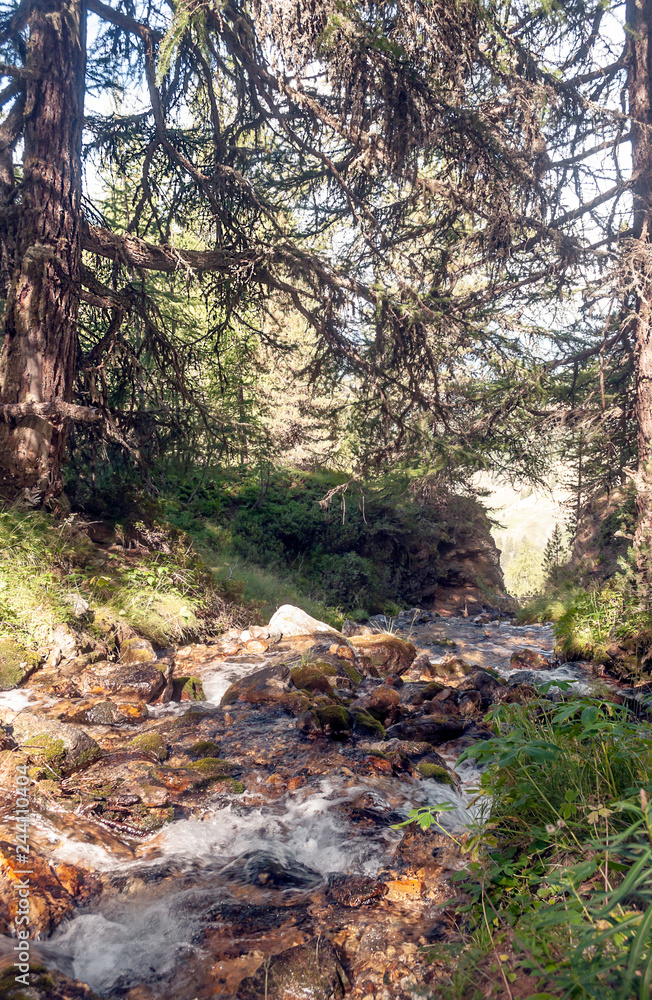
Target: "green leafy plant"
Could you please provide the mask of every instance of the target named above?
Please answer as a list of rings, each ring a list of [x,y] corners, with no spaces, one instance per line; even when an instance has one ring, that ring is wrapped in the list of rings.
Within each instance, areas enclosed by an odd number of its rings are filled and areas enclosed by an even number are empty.
[[[448,989],[450,997],[468,997],[473,966],[474,985],[526,977],[531,987],[530,998],[576,1000],[649,999],[652,976],[652,809],[651,805],[652,733],[649,724],[636,719],[620,706],[586,698],[574,698],[555,704],[543,698],[527,706],[501,706],[490,714],[494,737],[470,746],[461,757],[484,766],[480,791],[490,807],[478,829],[460,839],[466,851],[472,842],[481,846],[464,870],[454,875],[467,900],[458,910],[468,929],[448,959],[456,963]]]

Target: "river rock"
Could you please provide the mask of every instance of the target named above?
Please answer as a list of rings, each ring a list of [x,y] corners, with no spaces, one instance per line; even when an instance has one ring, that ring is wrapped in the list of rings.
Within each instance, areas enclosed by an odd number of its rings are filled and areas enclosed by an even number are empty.
[[[424,715],[419,717],[402,721],[391,726],[387,731],[387,739],[395,739],[430,743],[435,746],[459,738],[464,732],[467,725],[467,720],[457,717],[439,717],[431,715]]]
[[[329,877],[327,892],[327,897],[340,905],[351,907],[358,907],[375,903],[386,895],[388,890],[384,883],[366,876],[343,874],[335,874]]]
[[[145,702],[129,702],[118,704],[110,700],[99,698],[90,698],[71,702],[58,717],[61,721],[74,724],[110,726],[135,725],[149,717]]]
[[[53,636],[51,648],[47,658],[46,665],[50,667],[58,666],[62,659],[68,659],[74,657],[77,651],[77,638],[64,624],[57,624],[53,630]]]
[[[504,681],[486,670],[480,669],[466,677],[464,681],[457,688],[458,692],[473,691],[479,693],[483,707],[486,708],[496,701],[496,695],[502,688],[506,686]]]
[[[388,891],[386,899],[390,902],[399,902],[416,899],[420,899],[424,891],[424,884],[420,879],[406,877],[400,879],[392,880],[386,883]]]
[[[362,636],[354,636],[349,640],[354,650],[359,654],[369,659],[372,664],[385,674],[395,674],[400,675],[409,669],[417,654],[415,645],[389,633],[381,633],[376,635]]]
[[[534,700],[539,696],[535,687],[531,684],[525,681],[521,681],[515,684],[510,684],[496,692],[495,699],[498,703],[519,704]]]
[[[550,662],[543,654],[535,650],[528,648],[523,648],[512,653],[510,660],[511,669],[526,670],[550,669]]]
[[[0,932],[7,934],[11,932],[11,926],[17,915],[20,897],[17,890],[17,881],[22,878],[18,873],[23,870],[29,870],[29,922],[30,935],[45,935],[51,933],[60,922],[71,914],[76,904],[85,902],[101,891],[101,882],[99,878],[69,864],[50,865],[46,859],[34,850],[30,850],[28,864],[17,862],[15,845],[0,841]]]
[[[344,996],[346,979],[333,944],[326,939],[319,937],[298,946],[283,951],[262,964],[256,974],[242,980],[236,994],[237,1000],[321,1000],[341,1000]]]
[[[361,709],[367,712],[384,724],[395,719],[400,701],[399,692],[385,683],[377,686],[372,690],[358,697],[349,707],[352,712],[356,709]]]
[[[233,682],[224,694],[221,700],[221,706],[228,706],[240,700],[254,704],[271,703],[287,700],[292,682],[290,669],[284,664],[266,667]]]
[[[81,689],[85,695],[118,695],[121,700],[128,701],[132,700],[150,702],[154,701],[163,691],[166,683],[163,673],[151,663],[138,663],[131,665],[103,661],[92,665],[86,670],[80,681]]]
[[[324,633],[343,639],[342,634],[327,624],[316,619],[300,609],[290,605],[283,605],[275,613],[270,620],[268,630],[270,634],[280,634],[284,637],[317,635]]]
[[[97,743],[79,727],[42,717],[21,713],[12,717],[11,722],[7,727],[22,750],[28,752],[37,767],[43,767],[48,776],[68,774],[90,764],[102,754]]]
[[[153,662],[157,658],[152,644],[147,639],[135,637],[131,637],[124,640],[120,645],[120,661],[124,664],[149,663]]]
[[[431,668],[432,673],[436,676],[443,677],[457,678],[467,676],[475,670],[474,666],[462,657],[454,656],[446,657],[446,658]]]

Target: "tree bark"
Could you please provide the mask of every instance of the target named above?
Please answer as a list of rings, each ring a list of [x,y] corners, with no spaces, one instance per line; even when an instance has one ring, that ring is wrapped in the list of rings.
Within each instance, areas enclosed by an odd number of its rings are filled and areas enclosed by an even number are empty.
[[[3,320],[4,339],[0,356],[0,407],[4,412],[4,422],[0,423],[0,496],[8,500],[26,491],[39,499],[62,491],[61,469],[70,417],[65,405],[71,403],[76,360],[81,258],[81,141],[83,122],[86,16],[84,0],[35,0],[31,9],[25,69],[27,86],[24,120],[24,162],[14,240],[15,254]]]
[[[632,118],[632,156],[633,236],[629,267],[635,300],[635,337],[636,409],[638,440],[637,499],[638,519],[634,542],[637,577],[641,599],[648,607],[652,602],[652,0],[627,0],[627,24],[629,43],[628,87],[629,95],[629,111]]]

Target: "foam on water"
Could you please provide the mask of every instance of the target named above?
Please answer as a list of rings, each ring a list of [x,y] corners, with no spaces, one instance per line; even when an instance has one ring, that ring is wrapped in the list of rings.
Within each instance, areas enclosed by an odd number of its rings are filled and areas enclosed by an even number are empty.
[[[23,689],[16,688],[12,690],[0,692],[0,708],[5,713],[13,713],[17,714],[24,710],[28,705],[35,700],[33,692]],[[43,701],[51,703],[52,699],[41,699]]]
[[[230,685],[241,678],[256,671],[261,669],[265,664],[248,662],[233,664],[224,662],[213,672],[203,679],[203,688],[207,701],[215,705],[219,705],[222,697]]]
[[[246,797],[213,810],[201,819],[181,820],[167,827],[155,840],[158,855],[192,858],[231,857],[279,845],[299,863],[321,873],[352,871],[369,874],[377,868],[389,846],[400,838],[388,827],[387,831],[374,830],[373,838],[357,835],[340,808],[365,791],[377,796],[379,806],[389,811],[392,805],[383,794],[372,787],[362,783],[346,788],[332,779],[324,779],[317,788],[304,788],[273,803],[247,808]]]
[[[54,937],[39,948],[40,953],[61,971],[90,985],[92,989],[104,995],[117,987],[122,989],[141,983],[159,980],[172,971],[188,953],[194,951],[192,942],[200,927],[200,920],[189,911],[179,907],[179,893],[172,893],[167,897],[146,904],[135,899],[115,901],[109,916],[99,912],[79,915],[63,927]]]
[[[450,801],[456,810],[441,814],[442,824],[451,830],[469,822],[468,797],[433,781],[405,784],[389,777],[353,781],[332,777],[265,805],[249,806],[245,797],[211,809],[203,818],[176,821],[150,839],[141,859],[120,866],[119,875],[132,890],[97,901],[94,912],[77,915],[42,946],[45,955],[59,970],[84,981],[100,994],[164,977],[193,949],[215,903],[237,899],[243,903],[242,884],[260,885],[256,874],[264,872],[263,892],[270,901],[276,892],[310,892],[332,873],[343,872],[373,875],[388,862],[401,834],[390,827],[413,807]],[[370,830],[359,828],[348,818],[347,807],[361,798],[379,813],[379,822]],[[461,773],[464,780],[476,782],[478,771],[469,765]]]

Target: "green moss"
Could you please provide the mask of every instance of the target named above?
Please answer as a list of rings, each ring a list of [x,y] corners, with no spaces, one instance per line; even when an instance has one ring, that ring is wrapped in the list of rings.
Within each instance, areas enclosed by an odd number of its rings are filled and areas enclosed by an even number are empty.
[[[203,719],[212,715],[212,711],[207,708],[202,708],[199,704],[192,706],[181,716],[173,720],[165,727],[165,731],[169,730],[174,731],[191,725],[194,721]]]
[[[245,786],[242,782],[232,778],[227,779],[226,783],[233,794],[243,794],[245,790]]]
[[[352,664],[346,663],[342,665],[346,674],[354,685],[357,686],[363,681],[363,675]]]
[[[168,749],[165,742],[159,733],[150,732],[142,734],[136,737],[131,741],[130,746],[148,752],[155,753],[160,761],[166,760],[168,756]]]
[[[35,761],[44,763],[54,772],[59,775],[66,756],[66,749],[62,739],[53,737],[47,733],[40,733],[31,738],[23,744]]]
[[[370,735],[384,741],[386,735],[384,727],[380,721],[373,717],[370,713],[363,710],[354,710],[353,714],[354,722],[354,731],[366,735]]]
[[[308,663],[307,666],[311,666],[321,671],[321,673],[327,676],[337,676],[339,671],[331,664],[323,660],[316,660]]]
[[[242,769],[228,760],[212,757],[206,757],[187,765],[193,770],[199,771],[203,775],[218,778],[225,778],[230,776]]]
[[[322,670],[315,665],[310,664],[308,665],[294,668],[291,672],[293,682],[298,689],[315,692],[320,691],[328,694],[332,691],[332,687],[327,677]]]
[[[342,706],[336,705],[330,705],[316,709],[316,716],[321,727],[330,729],[333,733],[342,733],[351,730],[353,725],[353,718],[350,712]]]
[[[44,992],[55,988],[55,981],[51,975],[46,973],[39,975],[34,985],[39,991]]]
[[[220,749],[219,745],[215,742],[210,740],[197,741],[190,749],[190,753],[197,758],[215,758],[219,757]]]
[[[99,747],[92,747],[84,751],[76,757],[74,763],[70,768],[70,770],[81,770],[87,767],[101,757],[102,752]]]
[[[133,815],[137,820],[138,829],[142,832],[152,832],[162,827],[165,823],[172,822],[174,818],[174,806],[151,808],[142,804],[137,804],[132,811]]]
[[[0,691],[9,690],[17,686],[40,662],[38,655],[34,652],[28,650],[10,638],[0,638]]]
[[[192,676],[183,676],[173,679],[174,695],[181,700],[189,700],[197,702],[206,700],[202,682],[199,678]]]
[[[451,773],[445,768],[437,764],[424,761],[418,763],[416,769],[421,777],[431,779],[443,784],[455,787],[455,780]]]

